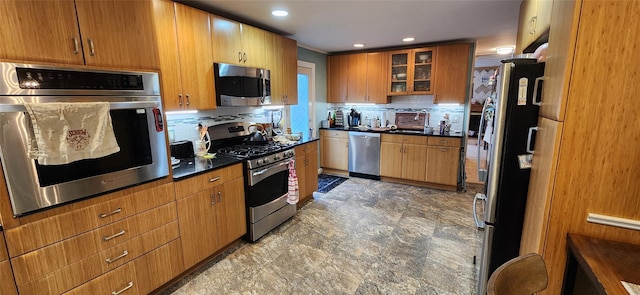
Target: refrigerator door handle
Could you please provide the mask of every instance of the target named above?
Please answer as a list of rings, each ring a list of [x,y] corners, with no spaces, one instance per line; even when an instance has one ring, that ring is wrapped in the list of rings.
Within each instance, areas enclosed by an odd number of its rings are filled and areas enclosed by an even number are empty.
[[[529,153],[534,154],[534,151],[532,147],[532,138],[533,132],[538,130],[538,127],[530,127],[528,131],[527,142],[526,147],[526,151]]]
[[[537,100],[538,96],[538,92],[539,84],[542,82],[544,82],[544,77],[539,77],[535,79],[534,86],[532,102],[533,105],[541,106],[541,97],[540,100]]]
[[[477,210],[477,204],[479,200],[486,204],[486,197],[485,195],[477,192],[474,198],[473,205],[472,210],[473,208],[473,215],[476,226],[479,230],[485,228],[485,222],[482,220],[478,219]],[[484,209],[484,204],[483,207]]]
[[[482,169],[480,165],[481,153],[481,146],[484,147],[484,142],[482,138],[483,125],[487,106],[490,103],[487,101],[485,101],[482,111],[479,124],[478,136],[477,147],[477,165],[478,177],[478,181],[485,182],[487,177],[486,178],[487,174],[486,166],[485,165],[485,169]]]

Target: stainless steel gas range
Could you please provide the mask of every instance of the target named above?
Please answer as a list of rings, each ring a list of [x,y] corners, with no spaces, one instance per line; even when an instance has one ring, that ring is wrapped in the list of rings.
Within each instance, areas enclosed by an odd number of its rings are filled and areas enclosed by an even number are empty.
[[[245,198],[248,232],[244,239],[255,241],[296,214],[296,205],[287,203],[288,185],[288,167],[295,157],[294,147],[256,139],[249,130],[250,123],[234,122],[209,127],[208,131],[212,139],[210,151],[238,158],[244,159]]]

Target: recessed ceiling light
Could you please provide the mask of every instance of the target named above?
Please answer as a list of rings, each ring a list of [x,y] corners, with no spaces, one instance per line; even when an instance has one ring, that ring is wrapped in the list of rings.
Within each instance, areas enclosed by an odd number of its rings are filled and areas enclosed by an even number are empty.
[[[288,15],[288,12],[284,10],[274,10],[273,12],[272,10],[272,15],[279,17],[283,17]]]
[[[357,48],[361,48],[365,46],[365,44],[361,43],[357,43],[353,45],[353,46]]]
[[[411,37],[406,37],[408,38],[403,38],[402,41],[405,42],[411,42],[415,40],[415,38]]]
[[[496,50],[498,54],[508,54],[513,53],[514,49],[514,46],[505,46],[501,47],[497,47]]]

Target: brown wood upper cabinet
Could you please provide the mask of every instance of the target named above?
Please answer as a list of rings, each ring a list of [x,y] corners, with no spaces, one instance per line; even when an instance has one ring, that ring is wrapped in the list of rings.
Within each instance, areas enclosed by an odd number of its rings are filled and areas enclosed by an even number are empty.
[[[160,58],[163,98],[165,110],[216,109],[215,93],[213,82],[213,57],[209,13],[167,0],[154,0],[154,12]]]
[[[403,95],[418,95],[433,94],[434,69],[433,66],[436,60],[436,48],[426,47],[428,48],[420,48],[405,50],[392,51],[388,53],[389,57],[388,61],[390,66],[388,80],[388,95],[392,96]]]
[[[552,0],[525,0],[521,2],[519,22],[516,45],[516,53],[522,53],[524,49],[530,45],[549,29],[551,21],[551,10],[553,2]]]
[[[214,58],[215,62],[227,63],[253,67],[265,68],[265,53],[264,46],[268,43],[265,31],[259,29],[254,27],[217,16],[212,15],[211,21],[213,33],[214,51]]]
[[[387,68],[386,64],[387,56],[387,52],[372,52],[370,53],[362,53],[331,56],[328,58],[329,64],[329,102],[345,102],[388,103],[388,98],[386,92],[386,76]]]
[[[271,90],[272,104],[297,104],[297,44],[296,40],[290,39],[271,32],[265,32],[266,37],[265,50],[266,48],[265,61],[265,68],[270,70],[271,80]]]
[[[469,74],[470,72],[471,59],[470,44],[466,43],[454,44],[437,46],[437,57],[435,71],[435,79],[434,103],[453,103],[464,104],[468,93],[467,86],[470,82]]]
[[[0,33],[5,39],[0,44],[0,58],[14,60],[47,62],[135,69],[158,69],[158,58],[150,0],[142,1],[119,1],[115,0],[95,1],[78,0],[42,1],[30,0],[28,1],[0,1],[0,15],[4,16],[0,21]]]

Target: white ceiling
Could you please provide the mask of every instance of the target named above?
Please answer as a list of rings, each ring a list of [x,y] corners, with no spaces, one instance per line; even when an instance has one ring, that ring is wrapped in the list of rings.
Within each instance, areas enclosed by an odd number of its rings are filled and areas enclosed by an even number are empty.
[[[330,0],[264,0],[260,1],[240,0],[175,0],[184,3],[266,29],[282,33],[298,41],[300,46],[326,53],[355,50],[353,43],[365,43],[364,50],[368,49],[401,46],[407,46],[400,39],[410,36],[415,37],[413,44],[417,44],[462,39],[477,40],[476,55],[495,54],[495,48],[500,46],[515,45],[516,34],[521,0],[398,0],[392,1],[350,0],[346,1]],[[290,15],[281,19],[271,15],[272,9],[286,9]]]

